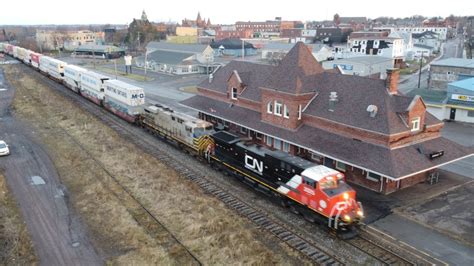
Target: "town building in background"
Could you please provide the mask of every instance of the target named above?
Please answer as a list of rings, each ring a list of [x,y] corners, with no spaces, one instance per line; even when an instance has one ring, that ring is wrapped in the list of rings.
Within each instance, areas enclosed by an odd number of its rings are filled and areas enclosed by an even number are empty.
[[[125,49],[114,46],[108,45],[103,45],[85,44],[75,48],[72,54],[72,57],[90,58],[111,59],[119,58],[125,55]]]
[[[388,32],[352,32],[348,40],[347,45],[350,52],[349,57],[352,57],[352,54],[363,55],[376,55],[393,59],[394,67],[400,67],[403,62],[405,57],[404,44],[404,38],[397,36],[390,36]]]
[[[385,57],[377,56],[372,56],[366,55],[364,56],[360,56],[343,59],[334,60],[328,61],[323,62],[322,65],[325,70],[336,69],[340,69],[341,73],[347,75],[353,75],[376,78],[379,79],[385,79],[386,77],[387,70],[393,68],[393,59]]]
[[[438,34],[440,40],[444,41],[447,39],[448,29],[449,28],[443,27],[400,27],[396,29],[399,31],[414,33],[418,33],[417,34],[430,31],[435,33]]]
[[[444,90],[446,91],[448,83],[452,82],[468,77],[474,77],[474,59],[448,58],[449,59],[444,59],[431,63],[430,67],[429,80],[429,87],[433,89]]]
[[[93,32],[88,30],[72,31],[41,30],[37,30],[36,35],[36,39],[37,45],[40,50],[57,50],[62,49],[71,51],[80,46],[86,44],[103,44],[105,40],[105,32]]]
[[[227,56],[242,57],[242,53],[244,53],[244,56],[251,56],[257,54],[257,49],[250,43],[244,41],[240,39],[230,38],[225,39],[210,43],[210,45],[214,50],[214,54],[217,56]]]
[[[212,73],[218,65],[214,63],[214,50],[209,45],[191,44],[179,44],[164,42],[150,42],[147,46],[147,54],[146,58],[147,62],[145,64],[145,56],[143,55],[135,58],[135,62],[138,67],[144,68],[146,64],[148,70],[161,72],[179,75],[192,74],[198,73],[205,74]]]

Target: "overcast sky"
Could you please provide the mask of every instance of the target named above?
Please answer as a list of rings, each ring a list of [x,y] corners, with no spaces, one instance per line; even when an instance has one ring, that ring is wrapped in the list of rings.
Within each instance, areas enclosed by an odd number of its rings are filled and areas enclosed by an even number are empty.
[[[210,17],[213,24],[229,24],[238,21],[261,21],[280,16],[285,20],[318,20],[331,19],[336,12],[341,16],[363,16],[374,18],[381,16],[406,17],[417,14],[427,16],[440,16],[445,17],[451,14],[458,15],[474,15],[474,0],[433,0],[429,1],[411,0],[367,1],[340,0],[336,1],[300,0],[287,1],[275,0],[271,1],[255,0],[222,0],[218,1],[202,0],[154,0],[150,1],[142,0],[115,1],[107,0],[78,0],[74,1],[54,0],[2,0],[0,19],[0,25],[53,24],[129,24],[133,18],[139,18],[143,9],[147,14],[150,21],[172,21],[179,22],[184,18],[195,19],[199,10],[202,17],[206,18]],[[12,3],[14,7],[10,8],[7,3]]]

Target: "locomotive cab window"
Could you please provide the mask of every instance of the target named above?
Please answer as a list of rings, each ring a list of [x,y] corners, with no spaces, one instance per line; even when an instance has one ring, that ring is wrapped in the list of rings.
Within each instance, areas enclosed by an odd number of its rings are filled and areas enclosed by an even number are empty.
[[[316,181],[313,180],[306,177],[303,177],[303,182],[304,184],[313,188],[316,188]]]

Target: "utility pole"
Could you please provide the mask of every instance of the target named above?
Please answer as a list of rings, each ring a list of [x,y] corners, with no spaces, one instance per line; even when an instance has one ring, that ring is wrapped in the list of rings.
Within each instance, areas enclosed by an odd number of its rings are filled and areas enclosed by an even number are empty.
[[[146,82],[147,77],[146,79],[147,71],[147,48],[145,48],[145,55],[144,70],[144,79]]]
[[[424,51],[421,52],[420,65],[419,73],[418,84],[418,88],[420,88],[421,78],[422,67],[423,61],[423,54],[426,52]]]

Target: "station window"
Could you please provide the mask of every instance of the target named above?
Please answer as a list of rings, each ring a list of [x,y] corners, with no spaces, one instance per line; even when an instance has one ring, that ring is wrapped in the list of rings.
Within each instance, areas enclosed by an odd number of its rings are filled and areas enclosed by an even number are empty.
[[[243,134],[247,134],[248,130],[248,129],[244,127],[240,127],[240,132]]]
[[[411,131],[416,131],[420,129],[420,117],[415,117],[417,118],[412,119],[411,124],[412,126]]]
[[[273,142],[273,138],[269,136],[266,136],[266,143],[268,146],[272,146]]]
[[[311,153],[311,159],[315,161],[321,162],[323,158],[323,157],[315,153]]]
[[[336,164],[336,169],[337,169],[344,172],[346,171],[346,164],[345,164],[341,162],[337,161]]]
[[[302,114],[302,105],[300,104],[298,108],[298,120],[301,120]]]
[[[271,100],[269,103],[268,101],[267,108],[267,113],[268,113],[272,114],[273,112],[273,103]]]
[[[373,181],[379,182],[381,178],[381,176],[377,174],[371,172],[367,172],[366,178]]]
[[[232,88],[232,91],[231,98],[235,100],[236,98],[237,100],[237,88]]]
[[[256,139],[261,140],[263,135],[261,133],[255,132],[255,135]]]
[[[283,142],[283,151],[285,152],[289,152],[290,150],[290,144],[286,142]]]
[[[285,118],[289,118],[289,109],[286,104],[285,106],[284,104],[284,116]]]
[[[282,103],[278,101],[275,101],[275,110],[274,114],[280,116],[282,115]]]
[[[282,141],[277,139],[276,140],[275,138],[273,147],[278,150],[281,150],[282,148]]]

